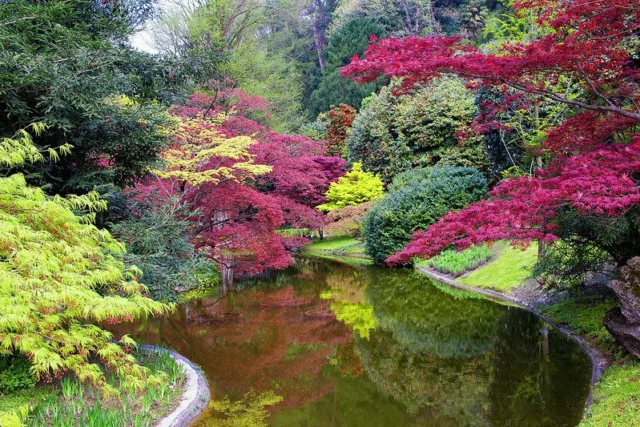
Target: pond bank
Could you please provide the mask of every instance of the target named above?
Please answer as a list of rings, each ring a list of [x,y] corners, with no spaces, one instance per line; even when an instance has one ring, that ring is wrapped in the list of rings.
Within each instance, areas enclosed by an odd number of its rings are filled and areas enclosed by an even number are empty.
[[[604,420],[614,421],[612,425],[640,425],[640,404],[635,397],[640,392],[639,363],[629,357],[608,333],[601,322],[611,305],[616,305],[616,299],[592,293],[577,296],[561,295],[549,296],[532,284],[532,280],[523,280],[498,290],[490,288],[494,285],[482,282],[476,286],[471,275],[477,272],[482,276],[483,270],[490,266],[497,267],[500,254],[494,254],[493,259],[458,278],[432,269],[426,263],[416,266],[416,271],[448,286],[482,295],[487,298],[499,302],[517,306],[525,309],[552,325],[560,332],[575,342],[586,352],[592,362],[591,386],[581,426],[600,426]],[[339,248],[334,250],[333,257],[342,261]],[[515,264],[512,259],[509,263],[512,268]]]
[[[116,390],[115,394],[109,393],[89,382],[82,382],[73,375],[67,375],[53,383],[41,382],[31,387],[24,387],[7,394],[0,393],[0,426],[5,427],[19,427],[25,425],[41,426],[46,425],[129,425],[133,426],[152,425],[165,427],[186,426],[208,402],[208,392],[206,381],[192,364],[181,356],[171,351],[154,346],[142,345],[132,351],[140,366],[149,369],[152,374],[163,373],[167,381],[136,391],[126,388],[114,373],[107,373],[105,378],[107,386]],[[14,377],[19,379],[19,372],[13,372]],[[201,395],[207,399],[195,399]],[[199,384],[204,384],[205,390]]]
[[[523,288],[530,287],[530,283],[524,283],[511,289],[509,294],[460,283],[450,276],[423,267],[416,269],[421,273],[450,286],[481,294],[489,298],[500,300],[523,307],[553,325],[560,331],[578,343],[590,357],[593,365],[592,384],[583,419],[579,426],[585,427],[616,426],[640,426],[640,403],[637,398],[640,393],[640,364],[635,358],[624,351],[623,347],[609,334],[603,324],[604,315],[619,302],[614,298],[591,293],[561,298],[540,297],[538,292],[518,292]]]
[[[186,378],[185,388],[175,409],[169,414],[157,422],[156,427],[181,427],[186,426],[197,417],[208,404],[210,400],[210,392],[207,381],[201,369],[195,365],[185,357],[173,351],[151,345],[141,345],[140,348],[147,351],[164,352],[168,353],[175,361],[178,366],[182,368]]]
[[[592,362],[593,366],[591,382],[593,386],[599,379],[607,368],[611,366],[612,362],[611,358],[599,347],[588,340],[584,336],[571,332],[567,327],[557,323],[550,317],[542,312],[529,301],[526,301],[515,296],[489,289],[485,289],[460,283],[452,277],[424,267],[417,267],[417,271],[437,281],[456,288],[471,292],[477,293],[494,300],[504,301],[516,305],[533,313],[547,322],[579,344],[589,356]],[[588,399],[587,406],[591,405],[593,392],[593,387]]]
[[[304,248],[303,253],[315,257],[339,261],[347,264],[356,266],[361,265],[372,265],[373,261],[365,252],[364,242],[352,237],[344,236],[345,237],[330,238],[323,240],[317,241],[313,244]]]

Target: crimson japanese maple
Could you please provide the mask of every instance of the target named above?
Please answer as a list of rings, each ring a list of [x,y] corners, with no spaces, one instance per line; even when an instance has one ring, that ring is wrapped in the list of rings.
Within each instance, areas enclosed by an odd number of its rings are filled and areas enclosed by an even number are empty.
[[[498,54],[486,54],[457,37],[438,37],[374,40],[363,58],[356,58],[342,72],[362,82],[371,81],[382,74],[402,78],[404,90],[443,74],[454,74],[467,78],[470,86],[491,86],[508,95],[518,91],[568,105],[574,109],[574,115],[548,132],[540,151],[548,157],[548,165],[533,176],[506,180],[494,188],[490,198],[461,211],[447,215],[424,232],[418,233],[403,251],[389,259],[391,264],[405,263],[415,256],[432,256],[451,244],[463,247],[480,242],[510,239],[526,244],[534,240],[550,241],[557,240],[559,224],[568,217],[581,218],[617,218],[633,215],[640,202],[640,194],[635,176],[640,172],[640,136],[635,132],[640,122],[640,69],[637,58],[631,54],[637,39],[640,5],[636,0],[559,0],[515,0],[515,9],[538,9],[539,25],[548,27],[547,35],[527,44],[506,43]],[[578,96],[567,96],[559,82],[569,78],[577,88]]]

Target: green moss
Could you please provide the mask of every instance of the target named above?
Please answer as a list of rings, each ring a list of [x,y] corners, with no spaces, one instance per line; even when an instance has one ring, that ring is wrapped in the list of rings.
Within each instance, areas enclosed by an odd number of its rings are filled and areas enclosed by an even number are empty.
[[[537,261],[537,245],[533,244],[524,251],[518,248],[514,248],[509,245],[505,245],[496,260],[470,273],[470,274],[459,280],[462,283],[473,286],[494,289],[500,291],[508,291],[520,285],[530,276]]]
[[[549,317],[557,324],[565,325],[571,330],[585,337],[613,357],[620,357],[622,354],[622,349],[608,332],[603,324],[603,320],[607,311],[618,304],[615,299],[611,297],[590,296],[569,300],[542,308],[541,312]]]
[[[640,426],[640,363],[635,362],[613,367],[607,370],[594,389],[593,404],[588,408],[586,416],[580,425],[584,427],[613,426],[623,426],[627,427]]]

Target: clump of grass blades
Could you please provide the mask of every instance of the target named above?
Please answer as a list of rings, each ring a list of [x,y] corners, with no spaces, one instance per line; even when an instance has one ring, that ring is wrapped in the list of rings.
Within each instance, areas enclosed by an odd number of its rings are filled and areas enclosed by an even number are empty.
[[[35,427],[46,426],[77,427],[85,426],[98,427],[150,427],[163,414],[171,408],[178,397],[185,380],[185,375],[182,369],[168,353],[163,351],[139,351],[136,355],[138,362],[156,374],[166,375],[167,380],[157,387],[151,387],[139,392],[120,382],[114,374],[107,374],[107,381],[117,392],[113,395],[105,395],[102,391],[71,376],[64,377],[58,386],[54,388],[54,393],[36,407],[31,416],[31,425]]]
[[[445,250],[439,255],[426,261],[428,266],[444,273],[458,276],[476,268],[490,259],[492,255],[491,250],[485,245],[480,246],[474,246],[461,252],[454,250]]]

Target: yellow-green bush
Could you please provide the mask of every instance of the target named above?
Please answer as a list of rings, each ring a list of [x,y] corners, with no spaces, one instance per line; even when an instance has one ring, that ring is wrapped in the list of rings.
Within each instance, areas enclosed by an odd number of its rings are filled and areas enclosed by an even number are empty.
[[[379,177],[371,173],[364,171],[360,163],[354,163],[351,171],[348,173],[337,182],[331,184],[326,194],[328,202],[319,206],[318,209],[328,212],[348,206],[356,206],[382,198],[384,193],[384,187],[382,182]]]

